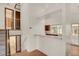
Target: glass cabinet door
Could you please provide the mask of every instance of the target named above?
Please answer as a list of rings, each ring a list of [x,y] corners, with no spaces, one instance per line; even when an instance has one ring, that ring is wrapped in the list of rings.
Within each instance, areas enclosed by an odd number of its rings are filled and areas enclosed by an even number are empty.
[[[7,8],[5,8],[5,25],[6,29],[8,29],[13,30],[14,28],[14,10]]]
[[[19,11],[15,11],[15,28],[16,30],[20,30],[20,12]]]

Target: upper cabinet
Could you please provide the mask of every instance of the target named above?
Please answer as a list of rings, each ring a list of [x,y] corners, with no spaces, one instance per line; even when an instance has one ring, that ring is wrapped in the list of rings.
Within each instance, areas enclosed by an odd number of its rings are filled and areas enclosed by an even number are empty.
[[[16,9],[5,8],[5,28],[11,30],[20,30],[20,11],[14,10]]]
[[[5,29],[14,30],[20,30],[21,29],[20,25],[21,27],[20,22],[20,17],[21,11],[20,13],[21,5],[20,3],[16,3],[10,4],[12,3],[8,3],[4,5],[6,6],[2,8],[6,9],[5,10]]]

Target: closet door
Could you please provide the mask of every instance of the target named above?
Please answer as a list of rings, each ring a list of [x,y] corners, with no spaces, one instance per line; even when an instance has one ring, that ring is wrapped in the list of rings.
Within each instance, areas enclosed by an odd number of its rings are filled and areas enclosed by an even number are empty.
[[[4,30],[0,30],[0,56],[5,56],[6,54],[6,31]]]

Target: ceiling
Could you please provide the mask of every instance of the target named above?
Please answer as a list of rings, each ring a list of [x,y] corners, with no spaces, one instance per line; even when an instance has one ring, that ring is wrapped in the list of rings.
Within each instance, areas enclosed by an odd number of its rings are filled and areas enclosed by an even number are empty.
[[[58,9],[62,7],[62,4],[58,3],[32,3],[30,4],[31,8],[31,11],[33,11],[33,14],[38,17],[39,16],[41,16],[47,13],[49,13],[49,10],[51,12],[52,11],[56,11],[54,10]]]

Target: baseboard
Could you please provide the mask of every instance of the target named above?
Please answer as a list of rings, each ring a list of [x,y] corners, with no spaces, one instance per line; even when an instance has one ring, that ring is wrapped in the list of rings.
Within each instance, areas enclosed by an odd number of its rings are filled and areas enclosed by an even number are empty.
[[[47,53],[39,49],[34,49],[42,53],[47,56],[48,56]]]

